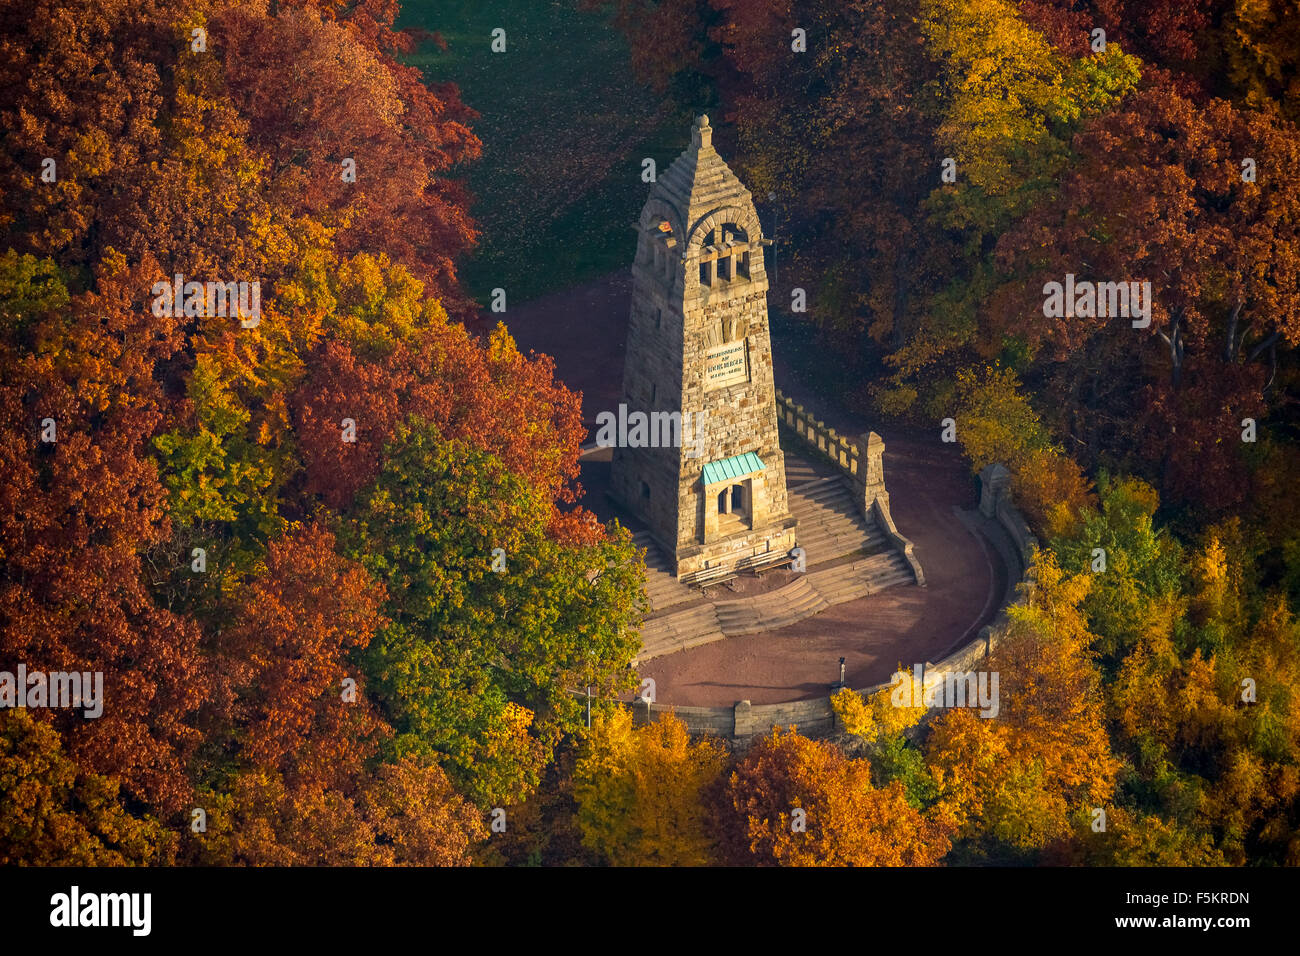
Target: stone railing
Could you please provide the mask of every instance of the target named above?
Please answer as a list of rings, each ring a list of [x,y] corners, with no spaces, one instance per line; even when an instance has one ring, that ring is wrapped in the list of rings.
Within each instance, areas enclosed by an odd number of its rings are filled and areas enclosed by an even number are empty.
[[[918,560],[915,556],[913,543],[899,532],[894,522],[889,508],[888,495],[883,492],[872,497],[871,510],[876,521],[895,550],[901,553],[912,572],[918,586],[926,586],[925,574]]]
[[[840,729],[828,695],[822,698],[776,704],[754,705],[746,699],[730,707],[677,706],[639,701],[632,702],[635,723],[642,724],[670,712],[683,721],[690,734],[718,736],[741,750],[777,725],[797,727],[800,733],[810,737],[827,736]],[[1029,563],[1037,543],[1011,498],[1008,471],[1002,465],[991,465],[981,472],[981,513],[996,520],[1008,534],[1017,553],[1004,554],[1004,558],[1019,559],[1019,568],[1008,567],[1010,581],[1026,584],[1013,603],[1022,603],[1032,582]],[[1005,604],[992,623],[982,628],[977,636],[936,662],[925,662],[922,666],[922,686],[928,689],[944,681],[946,673],[973,670],[993,652],[1000,627],[1008,618]],[[891,686],[891,681],[854,691],[865,698]]]
[[[775,393],[779,423],[789,428],[802,440],[842,469],[851,477],[856,478],[863,470],[857,445],[827,426],[777,388]]]

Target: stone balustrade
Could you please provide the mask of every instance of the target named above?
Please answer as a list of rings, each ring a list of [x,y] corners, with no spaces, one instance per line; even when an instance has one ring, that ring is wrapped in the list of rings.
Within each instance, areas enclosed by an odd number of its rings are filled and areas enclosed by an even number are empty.
[[[901,553],[911,568],[918,585],[925,586],[924,572],[914,553],[913,544],[897,530],[890,511],[889,498],[885,485],[883,458],[885,443],[874,430],[863,434],[855,441],[845,438],[776,388],[775,393],[779,423],[789,429],[806,444],[837,466],[853,485],[857,506],[867,521],[877,523],[885,533],[892,546]]]
[[[778,387],[775,392],[779,423],[790,429],[802,440],[838,466],[851,477],[857,479],[864,471],[861,461],[861,454],[857,445],[817,419],[801,405],[786,397]]]

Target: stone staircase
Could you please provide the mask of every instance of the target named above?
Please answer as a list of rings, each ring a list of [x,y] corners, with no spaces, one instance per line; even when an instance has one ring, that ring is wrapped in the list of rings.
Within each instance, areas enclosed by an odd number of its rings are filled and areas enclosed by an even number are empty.
[[[719,626],[715,604],[703,599],[696,605],[646,619],[641,629],[643,650],[638,660],[643,660],[721,640],[728,636]]]
[[[781,589],[750,598],[715,603],[703,600],[696,604],[653,616],[644,621],[642,629],[643,650],[638,659],[642,661],[726,638],[769,632],[805,619],[836,605],[866,597],[898,585],[912,584],[915,580],[912,570],[901,554],[891,550],[813,571],[799,577]]]
[[[786,488],[793,488],[828,476],[835,473],[834,467],[826,463],[812,461],[798,454],[787,450],[785,456]]]
[[[727,637],[760,633],[793,623],[820,612],[831,606],[810,582],[808,576],[802,576],[779,590],[747,599],[719,602],[714,606],[718,625]]]
[[[671,565],[657,544],[648,532],[642,531],[633,535],[633,543],[638,547],[646,550],[646,588],[651,607],[651,614],[675,605],[698,601],[702,598],[700,593],[679,582],[670,569]]]
[[[798,520],[797,545],[805,550],[808,568],[848,555],[860,553],[867,554],[886,550],[888,546],[885,536],[874,521],[868,523],[859,512],[847,483],[838,476],[831,476],[788,489],[790,511]]]
[[[915,577],[911,568],[901,553],[891,550],[810,573],[809,578],[816,590],[830,606],[869,596],[894,586],[915,583]]]
[[[839,604],[872,595],[894,586],[916,582],[911,566],[900,552],[891,547],[883,531],[859,513],[847,480],[837,475],[817,477],[811,468],[805,481],[788,487],[790,511],[798,520],[797,542],[807,555],[807,572],[778,590],[736,600],[710,600],[699,590],[678,582],[670,570],[671,563],[647,531],[633,534],[634,544],[646,550],[647,593],[652,608],[641,629],[643,649],[637,660],[642,661],[731,637],[762,633],[790,625]]]

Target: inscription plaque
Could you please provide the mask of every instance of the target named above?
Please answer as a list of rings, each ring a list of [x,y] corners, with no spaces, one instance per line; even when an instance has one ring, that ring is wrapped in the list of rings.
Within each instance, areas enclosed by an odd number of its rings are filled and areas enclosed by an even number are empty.
[[[742,339],[707,350],[705,365],[706,377],[705,388],[711,390],[747,381],[749,377],[747,339]]]

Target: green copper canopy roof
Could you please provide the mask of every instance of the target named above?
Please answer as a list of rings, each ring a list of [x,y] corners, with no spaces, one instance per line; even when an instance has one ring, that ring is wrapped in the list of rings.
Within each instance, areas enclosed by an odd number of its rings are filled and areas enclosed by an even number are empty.
[[[740,455],[734,456],[705,464],[703,471],[703,484],[708,485],[744,476],[764,470],[764,464],[754,452],[747,452]]]

